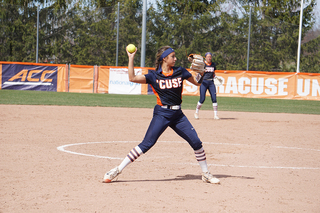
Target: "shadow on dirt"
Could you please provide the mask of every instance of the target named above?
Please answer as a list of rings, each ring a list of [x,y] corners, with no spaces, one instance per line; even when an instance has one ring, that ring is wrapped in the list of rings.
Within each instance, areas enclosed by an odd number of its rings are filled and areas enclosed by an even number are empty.
[[[201,180],[202,176],[201,175],[197,175],[187,174],[188,175],[178,176],[174,178],[162,179],[158,179],[140,180],[117,180],[116,182],[112,182],[112,183],[121,182],[156,182],[161,181],[159,182],[166,181],[176,181],[193,180]],[[219,174],[214,174],[212,175],[220,179],[229,178],[250,179],[254,179],[254,177],[238,176],[227,175]]]

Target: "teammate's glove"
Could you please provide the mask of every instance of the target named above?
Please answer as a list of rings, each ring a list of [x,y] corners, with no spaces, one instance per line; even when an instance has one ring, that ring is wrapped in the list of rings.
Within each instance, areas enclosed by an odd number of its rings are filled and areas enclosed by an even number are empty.
[[[188,57],[188,61],[191,62],[191,67],[189,68],[193,71],[197,72],[201,72],[205,71],[205,69],[206,65],[202,56],[198,54],[190,54]]]
[[[215,76],[213,80],[214,80],[214,82],[215,86],[219,86],[223,85],[223,79],[219,77]]]

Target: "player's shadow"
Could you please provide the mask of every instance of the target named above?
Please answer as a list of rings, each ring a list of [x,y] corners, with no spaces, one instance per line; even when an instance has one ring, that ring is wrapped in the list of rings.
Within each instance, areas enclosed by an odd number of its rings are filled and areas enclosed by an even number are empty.
[[[238,120],[238,118],[233,118],[219,117],[219,120],[216,121],[223,120]],[[202,120],[200,119],[205,120],[214,120],[214,118],[201,118],[198,120]]]
[[[197,175],[187,174],[188,175],[178,176],[174,178],[162,179],[157,179],[139,180],[117,180],[116,182],[112,182],[112,183],[121,182],[154,182],[173,181],[177,181],[194,180],[201,180],[202,176],[201,175]],[[229,178],[249,179],[254,179],[254,177],[238,176],[227,175],[219,174],[213,174],[213,176],[220,179]]]
[[[220,120],[238,120],[238,118],[226,118],[220,117],[219,121]]]
[[[218,174],[213,175],[218,178],[231,178],[246,179],[256,179],[253,177],[239,176],[226,175]]]

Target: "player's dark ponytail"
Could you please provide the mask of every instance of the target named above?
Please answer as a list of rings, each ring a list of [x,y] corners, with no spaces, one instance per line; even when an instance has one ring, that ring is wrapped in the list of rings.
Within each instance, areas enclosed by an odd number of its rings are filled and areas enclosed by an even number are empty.
[[[163,61],[159,61],[160,58],[163,52],[168,49],[172,47],[169,46],[163,46],[159,48],[156,54],[156,58],[155,65],[156,70],[158,70],[162,64]]]

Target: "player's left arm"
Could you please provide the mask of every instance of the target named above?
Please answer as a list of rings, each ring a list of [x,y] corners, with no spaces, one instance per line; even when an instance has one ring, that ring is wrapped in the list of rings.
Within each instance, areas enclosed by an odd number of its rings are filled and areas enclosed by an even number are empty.
[[[200,86],[203,80],[204,72],[204,71],[202,72],[198,72],[195,76],[193,75],[187,79],[189,82],[197,86]]]

